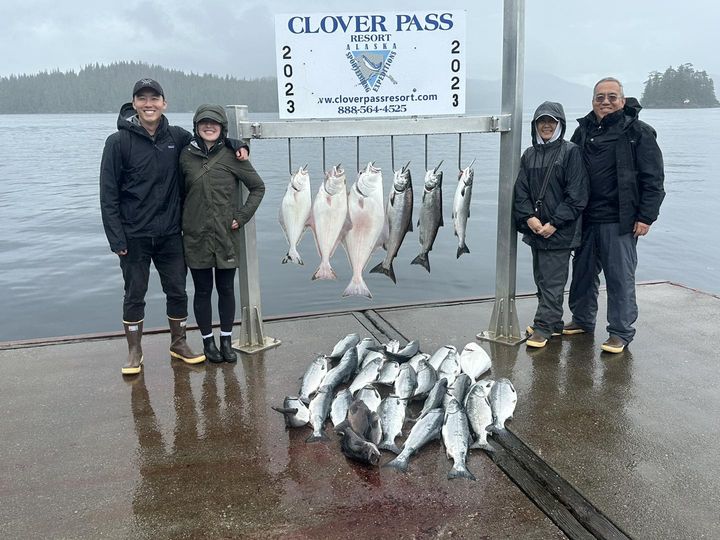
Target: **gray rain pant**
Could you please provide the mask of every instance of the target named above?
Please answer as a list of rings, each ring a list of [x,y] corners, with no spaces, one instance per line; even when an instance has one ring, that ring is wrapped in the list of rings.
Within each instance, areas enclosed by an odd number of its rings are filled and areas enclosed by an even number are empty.
[[[534,331],[548,340],[553,332],[561,332],[563,327],[563,310],[564,290],[567,282],[569,271],[570,249],[550,250],[537,249],[532,247],[534,281],[537,287],[538,306],[536,312],[533,325]]]
[[[584,224],[581,246],[574,252],[572,278],[569,296],[569,305],[575,323],[588,332],[594,332],[598,308],[599,280],[600,271],[604,274],[607,290],[607,332],[618,337],[626,343],[631,343],[636,331],[632,326],[637,319],[638,313],[635,288],[635,273],[637,265],[637,240],[632,233],[619,234],[619,223]]]

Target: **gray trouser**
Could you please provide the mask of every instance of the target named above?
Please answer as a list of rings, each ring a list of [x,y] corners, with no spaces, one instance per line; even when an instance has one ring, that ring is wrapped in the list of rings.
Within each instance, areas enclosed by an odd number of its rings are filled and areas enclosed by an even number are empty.
[[[565,286],[567,282],[569,270],[569,262],[571,250],[540,250],[532,247],[534,280],[537,287],[538,306],[536,312],[533,325],[534,331],[545,338],[550,338],[553,332],[561,332],[563,327],[563,303]]]
[[[619,234],[619,223],[584,224],[581,246],[574,252],[572,278],[569,296],[569,305],[575,323],[589,332],[594,331],[598,308],[599,274],[603,271],[607,288],[607,331],[628,343],[634,338],[635,330],[632,326],[637,319],[638,313],[635,290],[635,273],[637,265],[637,240],[632,233]]]

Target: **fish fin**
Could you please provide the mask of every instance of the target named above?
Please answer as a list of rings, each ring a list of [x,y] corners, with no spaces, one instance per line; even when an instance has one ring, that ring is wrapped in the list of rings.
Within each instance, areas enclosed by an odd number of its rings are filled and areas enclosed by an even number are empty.
[[[476,481],[475,476],[471,472],[466,469],[461,469],[453,467],[448,473],[447,477],[450,481],[450,479],[463,478],[471,480]]]
[[[361,276],[359,281],[352,280],[346,288],[342,295],[343,297],[352,296],[364,296],[368,298],[372,298],[372,295],[370,291]]]
[[[398,455],[402,452],[401,451],[394,443],[387,442],[389,443],[379,443],[378,448],[383,450],[387,450],[394,453],[394,454]]]
[[[299,265],[305,265],[302,259],[297,251],[291,248],[282,260],[282,264],[286,264],[288,262],[292,262]]]
[[[298,410],[297,408],[288,408],[274,407],[273,405],[272,409],[282,414],[287,414],[287,413],[291,414],[295,414],[299,411]]]
[[[439,227],[445,226],[444,225],[444,220],[442,214],[440,216]]]
[[[429,272],[430,272],[429,256],[427,253],[420,253],[416,258],[411,261],[411,264],[418,264],[422,266]]]
[[[323,432],[325,431],[320,431],[320,435],[316,435],[312,434],[307,438],[305,442],[307,443],[311,443],[326,440],[324,441],[329,441],[329,437]]]
[[[369,273],[380,273],[384,274],[390,278],[395,283],[397,283],[393,268],[392,261],[388,269],[384,268],[382,262],[370,270]]]
[[[411,232],[415,229],[413,229],[412,219],[410,219],[408,225],[408,231]]]
[[[390,468],[399,472],[406,472],[408,468],[408,464],[407,460],[400,460],[398,457],[383,465],[382,467]]]
[[[457,258],[459,259],[460,256],[465,253],[470,253],[470,251],[467,245],[463,244],[457,248]]]
[[[337,275],[329,263],[321,262],[311,279],[314,280],[333,280],[337,279]]]
[[[337,433],[343,433],[347,429],[349,424],[348,424],[347,420],[345,420],[341,422],[334,426],[334,431]]]
[[[309,397],[299,397],[300,401],[307,405],[309,405],[310,401]]]

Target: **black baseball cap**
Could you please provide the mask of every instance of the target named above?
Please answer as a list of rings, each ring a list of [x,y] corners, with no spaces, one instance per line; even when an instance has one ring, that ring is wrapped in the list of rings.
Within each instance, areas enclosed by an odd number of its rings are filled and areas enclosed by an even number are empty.
[[[139,93],[142,90],[147,88],[152,90],[159,94],[160,96],[164,97],[164,93],[162,88],[158,82],[152,79],[148,78],[143,78],[136,82],[133,89],[133,97]]]

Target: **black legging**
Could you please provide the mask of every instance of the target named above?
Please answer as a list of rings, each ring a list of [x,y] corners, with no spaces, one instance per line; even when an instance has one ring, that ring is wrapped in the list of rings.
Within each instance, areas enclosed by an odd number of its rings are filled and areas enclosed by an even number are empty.
[[[195,291],[193,302],[195,318],[202,335],[209,335],[212,331],[212,313],[211,298],[213,287],[213,270],[215,285],[218,295],[218,308],[220,320],[221,331],[231,333],[235,315],[235,305],[234,282],[235,268],[230,269],[194,269],[190,268],[191,274],[193,279]]]

